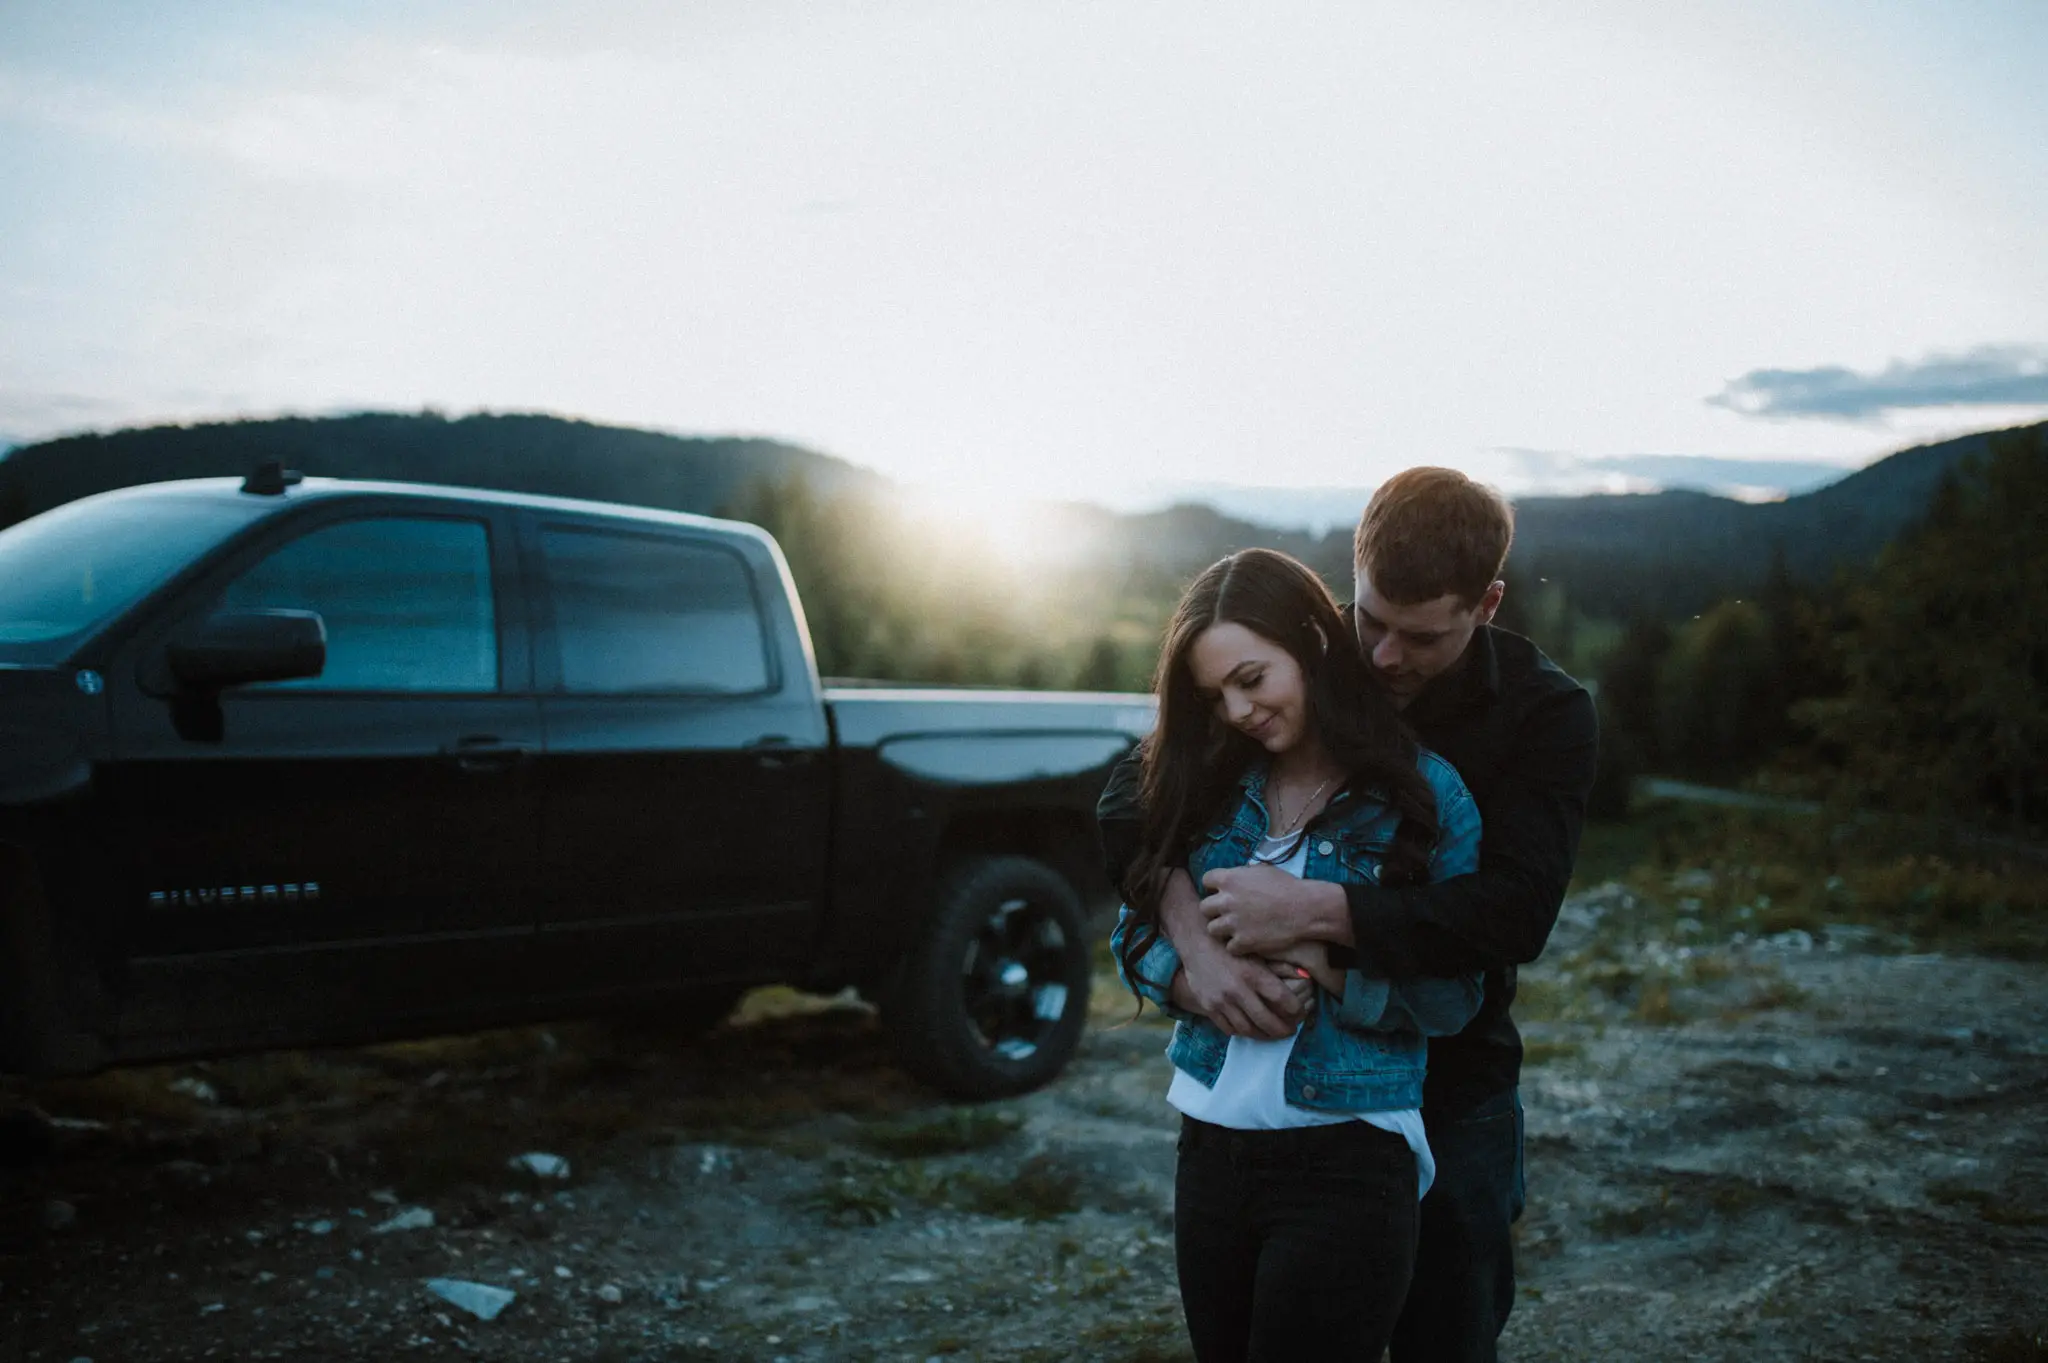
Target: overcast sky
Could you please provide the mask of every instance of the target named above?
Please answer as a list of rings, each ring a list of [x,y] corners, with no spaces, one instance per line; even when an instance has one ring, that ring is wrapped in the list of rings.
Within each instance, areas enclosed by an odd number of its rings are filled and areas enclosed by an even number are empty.
[[[1367,486],[1404,464],[1449,462],[1516,487],[1626,482],[1650,455],[1861,462],[1918,438],[2048,415],[2048,4],[2038,0],[1721,0],[1713,4],[1263,3],[514,3],[0,3],[0,435],[19,439],[142,421],[360,409],[541,410],[673,431],[766,434],[804,442],[913,483],[984,496],[1079,496],[1124,503],[1185,485]]]

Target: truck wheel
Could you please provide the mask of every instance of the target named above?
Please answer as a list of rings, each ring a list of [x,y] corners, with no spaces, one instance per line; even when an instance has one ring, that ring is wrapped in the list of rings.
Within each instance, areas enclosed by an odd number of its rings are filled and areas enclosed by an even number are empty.
[[[941,877],[921,940],[913,946],[885,1013],[900,1063],[916,1077],[954,1098],[983,1099],[1023,1093],[1049,1082],[1064,1067],[1078,1045],[1087,1010],[1091,971],[1082,906],[1070,885],[1042,862],[1019,856],[987,856],[959,863]]]

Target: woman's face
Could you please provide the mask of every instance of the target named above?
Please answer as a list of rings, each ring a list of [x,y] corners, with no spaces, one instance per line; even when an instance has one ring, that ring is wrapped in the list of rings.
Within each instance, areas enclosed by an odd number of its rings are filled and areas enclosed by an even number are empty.
[[[1308,732],[1308,704],[1305,678],[1299,665],[1287,650],[1244,626],[1227,622],[1210,626],[1194,640],[1186,661],[1199,696],[1213,706],[1218,719],[1243,733],[1277,756],[1294,748]]]

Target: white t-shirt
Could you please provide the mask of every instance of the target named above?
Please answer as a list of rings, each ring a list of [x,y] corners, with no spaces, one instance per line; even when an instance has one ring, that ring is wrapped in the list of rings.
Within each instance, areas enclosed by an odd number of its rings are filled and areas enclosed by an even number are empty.
[[[1418,1173],[1418,1199],[1426,1194],[1434,1179],[1434,1164],[1419,1108],[1353,1113],[1328,1112],[1291,1105],[1285,1097],[1284,1070],[1300,1028],[1293,1037],[1275,1040],[1230,1036],[1224,1064],[1213,1088],[1177,1067],[1166,1100],[1183,1114],[1218,1126],[1249,1130],[1287,1129],[1359,1120],[1404,1137],[1414,1155]],[[1272,865],[1299,878],[1306,867],[1307,838],[1265,838],[1251,860]]]

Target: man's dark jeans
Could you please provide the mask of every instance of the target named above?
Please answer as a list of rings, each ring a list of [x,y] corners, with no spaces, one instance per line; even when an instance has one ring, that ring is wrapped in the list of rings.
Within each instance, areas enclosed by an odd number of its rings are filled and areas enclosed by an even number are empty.
[[[1497,1340],[1515,1300],[1511,1225],[1522,1213],[1525,1197],[1524,1120],[1517,1090],[1510,1089],[1486,1100],[1456,1120],[1436,1121],[1424,1108],[1425,1128],[1437,1166],[1435,1182],[1422,1204],[1414,1276],[1392,1340],[1392,1363],[1494,1363]]]
[[[1321,1359],[1374,1363],[1387,1343],[1409,1283],[1418,1217],[1415,1158],[1402,1137],[1358,1121],[1288,1130],[1239,1131],[1183,1118],[1176,1178],[1175,1235],[1180,1292],[1198,1363],[1294,1363]]]

